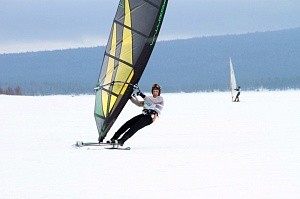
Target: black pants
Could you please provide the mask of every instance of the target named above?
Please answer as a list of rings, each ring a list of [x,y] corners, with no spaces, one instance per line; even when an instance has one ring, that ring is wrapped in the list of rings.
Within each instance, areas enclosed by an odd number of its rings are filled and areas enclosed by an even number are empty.
[[[127,122],[120,127],[120,128],[114,135],[111,139],[115,139],[116,140],[123,134],[124,134],[121,139],[118,140],[123,143],[131,137],[139,130],[146,126],[150,125],[153,121],[150,115],[148,115],[140,114],[127,121]]]
[[[240,92],[238,92],[234,101],[237,102],[239,102],[239,98]]]

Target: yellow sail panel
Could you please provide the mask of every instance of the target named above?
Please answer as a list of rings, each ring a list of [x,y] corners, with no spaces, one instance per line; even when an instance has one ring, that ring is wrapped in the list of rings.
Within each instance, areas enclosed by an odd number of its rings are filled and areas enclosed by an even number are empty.
[[[111,58],[109,58],[108,63],[108,64],[106,72],[106,76],[104,82],[104,84],[110,83],[112,81],[112,77],[114,69],[114,64],[115,60]],[[111,46],[109,54],[115,56],[116,53],[117,33],[116,23],[113,24],[112,37]]]
[[[129,29],[124,27],[123,30],[122,41],[123,41],[120,54],[120,59],[125,61],[130,64],[134,63],[133,62],[133,50],[132,35],[132,31]],[[120,64],[117,71],[115,80],[118,81],[128,82],[129,83],[133,76],[133,71],[132,67],[122,63],[120,63]],[[131,28],[132,25],[131,20],[131,13],[130,9],[129,0],[125,0],[125,10],[124,25],[125,25]],[[129,85],[125,84],[124,83],[124,87],[115,87],[113,91],[122,95],[123,95]]]
[[[107,92],[106,91],[102,91],[102,102],[103,114],[105,118],[107,114],[108,99],[108,97],[109,97]]]
[[[126,82],[130,82],[134,74],[134,70],[132,70]],[[125,84],[121,92],[121,94],[124,94],[128,86],[128,84]]]
[[[120,63],[120,65],[117,72],[116,76],[115,81],[130,82],[131,79],[133,75],[133,68],[129,66],[125,65],[127,64]],[[120,93],[118,94],[123,95],[125,91],[124,92],[123,85],[125,89],[129,85],[125,84],[114,85],[113,92],[116,93]]]
[[[109,111],[110,113],[113,107],[116,102],[117,98],[116,96],[111,95],[110,104]]]
[[[132,50],[133,52],[132,45],[132,31],[129,29],[125,28],[123,30],[123,39],[122,48],[120,56],[121,61],[122,60],[124,60],[129,63],[132,64]],[[129,0],[127,0],[125,4],[125,14],[124,25],[129,26],[127,27],[131,28],[132,24],[131,23],[131,14],[130,9]]]
[[[113,73],[115,60],[110,57],[109,56],[107,66],[106,75],[104,80],[104,84],[107,84],[111,82],[112,80]],[[116,52],[116,48],[117,38],[116,23],[113,24],[112,37],[110,51],[109,53],[114,56],[115,56]],[[106,117],[108,113],[108,110],[109,96],[107,92],[108,91],[102,90],[102,97],[103,111],[103,115]],[[111,107],[111,102],[110,105]]]

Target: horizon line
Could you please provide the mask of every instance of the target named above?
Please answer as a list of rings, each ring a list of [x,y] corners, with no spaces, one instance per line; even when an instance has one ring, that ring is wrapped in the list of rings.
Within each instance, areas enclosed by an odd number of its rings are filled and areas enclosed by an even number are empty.
[[[163,39],[158,39],[157,43],[163,42],[167,42],[181,40],[208,38],[213,37],[232,36],[237,36],[251,34],[260,33],[275,32],[288,30],[299,29],[300,27],[293,27],[295,28],[290,28],[271,30],[260,31],[246,32],[237,33],[219,34],[210,34],[198,36],[197,35],[183,36],[178,36],[176,37],[170,36],[166,39],[162,38]],[[92,48],[105,47],[106,45],[107,44],[93,45],[89,45],[83,46],[76,44],[72,46],[72,44],[68,46],[70,47],[57,48],[59,47],[50,47],[40,50],[26,50],[14,51],[0,52],[0,55],[22,54],[31,53],[46,52],[50,52],[68,50],[72,50],[88,48]],[[39,45],[43,42],[38,42],[37,45]],[[49,42],[52,43],[54,42]],[[65,42],[68,43],[70,42]]]

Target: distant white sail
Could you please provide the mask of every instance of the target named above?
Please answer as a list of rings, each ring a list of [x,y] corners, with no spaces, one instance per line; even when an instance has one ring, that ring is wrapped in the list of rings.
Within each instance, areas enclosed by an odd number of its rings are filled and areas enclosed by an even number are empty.
[[[230,88],[232,97],[232,101],[234,101],[238,93],[238,88],[239,90],[237,83],[233,67],[233,65],[230,57]]]

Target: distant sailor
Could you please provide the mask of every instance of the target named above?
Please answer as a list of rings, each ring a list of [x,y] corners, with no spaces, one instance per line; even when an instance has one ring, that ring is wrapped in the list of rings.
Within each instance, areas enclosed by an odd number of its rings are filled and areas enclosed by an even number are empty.
[[[127,122],[120,127],[120,128],[108,142],[109,143],[116,143],[120,145],[121,146],[131,137],[139,130],[151,124],[157,119],[161,112],[163,108],[164,104],[164,100],[162,96],[160,96],[161,91],[161,87],[157,84],[152,85],[152,96],[145,96],[143,93],[139,92],[136,94],[140,96],[144,99],[143,101],[139,101],[135,96],[131,96],[130,101],[131,99],[131,102],[138,106],[143,108],[142,114],[140,114],[127,121]],[[124,135],[121,137],[122,133]]]
[[[237,94],[234,100],[234,102],[239,102],[239,97],[241,88],[240,90],[240,86],[239,86],[235,89],[233,90],[237,91]]]

